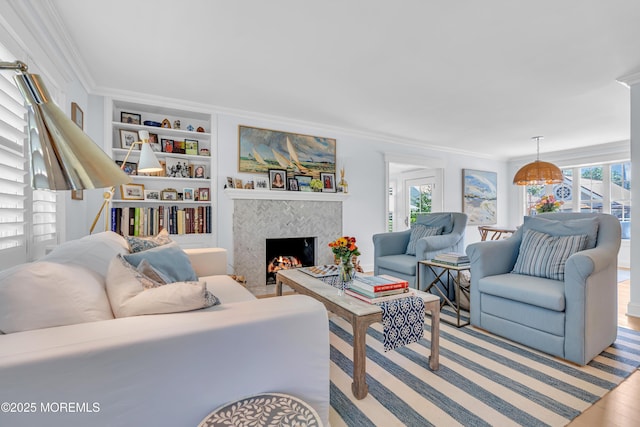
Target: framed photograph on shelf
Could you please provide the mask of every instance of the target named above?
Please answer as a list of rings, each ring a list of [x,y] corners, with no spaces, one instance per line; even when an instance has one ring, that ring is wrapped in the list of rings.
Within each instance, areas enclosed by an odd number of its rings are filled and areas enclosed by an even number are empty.
[[[124,200],[144,200],[145,195],[144,194],[144,184],[124,184],[120,186],[121,190],[121,198]]]
[[[209,177],[207,165],[206,163],[192,163],[190,164],[191,168],[191,178],[204,179],[210,178]]]
[[[201,201],[209,201],[209,194],[210,190],[207,186],[206,188],[199,188],[198,191],[198,200]]]
[[[227,183],[226,187],[231,189],[235,188],[234,184],[234,180],[233,177],[227,177]]]
[[[144,199],[147,200],[160,200],[160,192],[157,190],[144,190]]]
[[[242,179],[240,179],[236,178],[234,184],[235,188],[242,189],[244,188]]]
[[[187,201],[191,201],[195,200],[194,197],[194,189],[192,188],[184,188],[183,191],[183,200]]]
[[[336,192],[335,179],[335,174],[333,173],[321,173],[321,180],[323,183],[323,187],[322,191],[325,192]]]
[[[121,122],[124,123],[139,125],[141,124],[141,115],[139,114],[127,112],[121,112]]]
[[[463,212],[468,215],[468,225],[495,225],[497,222],[497,172],[463,169]]]
[[[311,176],[301,175],[294,175],[295,179],[298,181],[298,185],[299,191],[306,192],[312,192],[312,190],[310,186],[310,183],[312,178]]]
[[[286,191],[286,171],[281,169],[269,169],[269,187],[271,190]]]
[[[160,196],[161,200],[167,200],[174,201],[178,200],[178,194],[177,190],[170,188],[166,188],[168,189],[165,189],[160,192]]]
[[[198,155],[198,140],[186,139],[185,140],[185,154],[190,155]]]
[[[298,182],[296,178],[288,178],[288,190],[291,191],[299,191],[299,189]]]
[[[139,136],[137,131],[133,131],[124,129],[120,129],[120,140],[121,148],[129,149],[133,143],[139,141]],[[134,149],[139,149],[139,147],[134,147]]]
[[[133,162],[126,162],[126,164],[122,168],[123,161],[117,160],[115,161],[127,175],[133,175],[131,176],[137,175],[137,163]]]
[[[166,157],[165,159],[166,163],[165,168],[165,173],[167,177],[178,178],[190,178],[190,169],[189,162],[185,159],[174,157]]]
[[[258,178],[256,179],[256,183],[255,185],[256,189],[268,189],[268,182],[266,178]]]
[[[185,141],[183,140],[174,140],[173,143],[173,153],[180,154],[185,154],[186,150],[185,149]]]
[[[175,152],[174,151],[174,141],[170,139],[163,139],[165,138],[161,139],[161,148],[162,152],[171,153]]]
[[[160,143],[160,141],[158,137],[158,134],[154,133],[149,133],[149,142],[153,152],[162,152],[162,147]]]
[[[73,122],[81,129],[83,129],[83,120],[84,116],[83,112],[77,103],[73,102],[71,104],[71,117]]]

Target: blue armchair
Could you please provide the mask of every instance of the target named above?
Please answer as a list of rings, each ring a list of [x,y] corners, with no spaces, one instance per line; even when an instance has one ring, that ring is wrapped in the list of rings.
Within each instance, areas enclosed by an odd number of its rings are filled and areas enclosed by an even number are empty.
[[[377,234],[373,236],[374,250],[374,274],[379,275],[385,274],[407,280],[412,287],[416,287],[417,261],[431,259],[437,254],[447,252],[462,252],[464,248],[464,235],[468,216],[464,213],[452,212],[435,213],[418,215],[416,221],[418,225],[409,230]],[[423,289],[432,282],[435,276],[422,264],[420,273],[421,285]],[[417,238],[416,230],[420,225],[432,229],[440,229],[440,233],[426,237]],[[410,251],[407,250],[411,243]],[[450,299],[455,296],[449,295]],[[412,242],[412,232],[414,238]],[[454,287],[450,287],[452,292]]]
[[[471,262],[471,324],[525,345],[579,364],[584,365],[615,341],[617,332],[617,255],[620,247],[621,229],[619,221],[613,215],[584,213],[550,213],[524,218],[524,223],[509,239],[474,243],[468,246],[466,251]]]

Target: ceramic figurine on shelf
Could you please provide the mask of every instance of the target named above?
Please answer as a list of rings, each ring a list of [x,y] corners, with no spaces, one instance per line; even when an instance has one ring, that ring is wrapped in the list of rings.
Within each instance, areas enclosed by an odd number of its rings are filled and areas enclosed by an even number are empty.
[[[174,129],[179,129],[181,128],[181,124],[180,120],[175,120],[174,123]]]
[[[338,184],[338,192],[343,192],[341,193],[347,194],[348,192],[348,184],[345,179],[345,171],[343,166],[340,170],[340,175],[341,179],[339,183]]]
[[[197,128],[197,132],[204,133],[205,131],[205,129],[204,128],[200,126],[200,127]]]
[[[170,122],[166,117],[162,122],[161,127],[164,128],[171,128],[171,124]]]
[[[196,129],[190,124],[189,124],[186,129],[188,130],[186,131],[190,131],[192,132]]]

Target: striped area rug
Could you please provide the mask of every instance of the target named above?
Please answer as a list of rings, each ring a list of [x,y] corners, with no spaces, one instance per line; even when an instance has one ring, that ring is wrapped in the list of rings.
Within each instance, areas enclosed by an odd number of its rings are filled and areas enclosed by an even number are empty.
[[[440,369],[434,373],[428,368],[430,320],[425,321],[425,335],[421,341],[386,353],[383,347],[382,324],[376,323],[369,328],[367,338],[367,380],[369,395],[363,400],[356,400],[351,392],[352,374],[352,330],[350,324],[333,314],[330,319],[331,347],[330,423],[332,427],[349,426],[510,426],[514,425],[535,426],[564,426],[631,374],[640,364],[640,332],[619,327],[617,341],[585,367],[579,367],[469,326],[458,329],[442,322],[440,328]]]

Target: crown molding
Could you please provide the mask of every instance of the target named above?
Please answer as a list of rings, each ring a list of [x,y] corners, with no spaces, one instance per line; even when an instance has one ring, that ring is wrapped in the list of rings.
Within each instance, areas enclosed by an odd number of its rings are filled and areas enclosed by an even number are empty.
[[[636,72],[631,74],[620,77],[616,80],[620,83],[630,88],[632,86],[640,83],[640,72]]]

